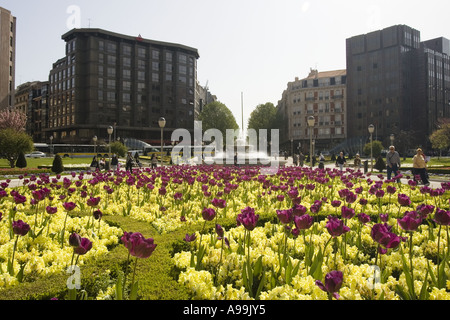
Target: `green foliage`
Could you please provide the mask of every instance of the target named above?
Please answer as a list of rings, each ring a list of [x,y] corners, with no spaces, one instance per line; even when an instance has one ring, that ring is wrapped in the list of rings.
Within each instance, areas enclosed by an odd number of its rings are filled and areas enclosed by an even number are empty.
[[[22,169],[27,167],[27,162],[25,156],[23,152],[20,152],[18,158],[16,162],[16,166],[17,168],[21,168]]]
[[[64,170],[63,161],[62,163],[62,158],[57,153],[54,158],[52,167],[51,171],[57,174],[62,173]]]
[[[116,141],[111,143],[111,150],[112,154],[116,154],[121,157],[125,157],[127,153],[128,149],[124,144],[119,141]]]
[[[260,129],[268,129],[268,137],[270,142],[270,129],[277,129],[277,108],[271,103],[262,104],[257,106],[255,110],[252,112],[248,121],[248,129],[254,129],[258,133]]]
[[[371,152],[371,144],[372,146],[373,157],[376,158],[380,155],[382,150],[383,150],[383,146],[381,142],[377,140],[376,140],[372,142],[372,145],[370,142],[365,145],[363,150],[366,155],[370,156]]]
[[[433,133],[429,138],[433,148],[436,149],[440,150],[444,150],[450,148],[450,124],[446,124],[442,126],[442,128],[434,132]]]
[[[210,129],[216,129],[221,130],[224,140],[226,136],[226,130],[229,129],[235,130],[239,129],[239,127],[234,116],[230,110],[222,102],[215,101],[205,106],[203,110],[199,116],[199,120],[202,121],[202,125],[203,131]]]
[[[11,168],[14,168],[19,155],[21,152],[25,154],[32,151],[34,147],[32,138],[24,132],[20,132],[10,128],[0,130],[0,157],[7,159],[9,161]]]

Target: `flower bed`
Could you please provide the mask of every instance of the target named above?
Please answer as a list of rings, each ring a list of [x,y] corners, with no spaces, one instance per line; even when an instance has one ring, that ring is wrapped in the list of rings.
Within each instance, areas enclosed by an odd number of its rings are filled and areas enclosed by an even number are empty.
[[[135,169],[133,174],[123,171],[116,173],[72,174],[72,179],[40,175],[25,180],[25,186],[11,190],[5,181],[0,187],[0,211],[4,215],[0,225],[0,287],[8,287],[47,274],[62,272],[72,262],[74,250],[68,240],[73,232],[92,241],[92,248],[79,257],[78,264],[90,262],[108,253],[108,248],[119,243],[125,231],[105,224],[99,215],[118,215],[149,223],[162,235],[189,228],[198,230],[185,236],[185,245],[175,252],[172,261],[177,270],[177,280],[189,290],[193,299],[387,299],[449,299],[450,293],[447,238],[450,193],[448,182],[437,189],[417,186],[414,181],[402,185],[348,169],[344,172],[329,169],[325,170],[293,167],[280,168],[277,174],[270,176],[261,175],[258,167],[171,166],[154,169]],[[30,225],[30,231],[22,237],[13,233],[13,223],[20,220]],[[67,203],[73,203],[76,207],[68,212]],[[56,213],[48,213],[47,207],[55,208]]]

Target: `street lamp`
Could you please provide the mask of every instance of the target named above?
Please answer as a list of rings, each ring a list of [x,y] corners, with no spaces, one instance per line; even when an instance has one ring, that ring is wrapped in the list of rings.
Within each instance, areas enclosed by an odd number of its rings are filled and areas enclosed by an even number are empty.
[[[375,129],[373,124],[371,124],[370,126],[369,124],[368,130],[370,134],[371,153],[371,172],[373,172],[373,135],[374,129]]]
[[[49,137],[50,141],[50,152],[52,156],[53,154],[53,136],[51,136]]]
[[[158,122],[159,126],[161,129],[161,166],[163,166],[163,131],[166,125],[166,121],[165,118],[161,117]]]
[[[97,136],[95,136],[93,137],[94,147],[94,155],[97,156],[97,140],[98,140]]]
[[[312,154],[313,152],[312,135],[312,131],[315,124],[315,118],[314,116],[310,116],[308,119],[308,125],[310,128],[310,163],[311,169],[313,166]]]
[[[109,152],[108,156],[109,158],[108,169],[111,162],[111,135],[113,134],[114,130],[112,126],[110,126],[110,128],[109,126],[107,130],[109,137]]]

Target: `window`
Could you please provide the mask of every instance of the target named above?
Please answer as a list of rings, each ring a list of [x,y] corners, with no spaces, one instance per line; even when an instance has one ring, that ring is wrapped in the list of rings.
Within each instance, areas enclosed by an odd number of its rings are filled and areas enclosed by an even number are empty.
[[[115,77],[116,75],[116,69],[114,68],[109,67],[107,70],[107,76],[110,77]]]
[[[127,45],[124,45],[123,48],[123,54],[126,55],[131,55],[131,50],[132,52],[131,46]]]

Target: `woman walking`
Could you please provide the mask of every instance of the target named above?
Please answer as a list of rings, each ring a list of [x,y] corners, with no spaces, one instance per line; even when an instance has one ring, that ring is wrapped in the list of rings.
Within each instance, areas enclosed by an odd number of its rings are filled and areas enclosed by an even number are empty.
[[[429,182],[426,169],[427,165],[423,152],[421,148],[418,148],[416,152],[417,152],[415,156],[413,158],[413,165],[414,177],[416,180],[416,176],[420,176],[420,178],[425,186],[429,186]]]

